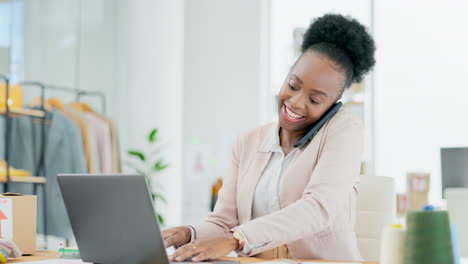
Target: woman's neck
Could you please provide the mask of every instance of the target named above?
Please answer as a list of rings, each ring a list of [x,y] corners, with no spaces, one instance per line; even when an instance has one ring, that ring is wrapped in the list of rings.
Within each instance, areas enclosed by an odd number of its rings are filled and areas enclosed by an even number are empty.
[[[294,149],[294,145],[304,136],[304,133],[299,131],[297,132],[293,132],[285,130],[280,127],[279,132],[280,145],[282,149],[285,156],[289,153]]]

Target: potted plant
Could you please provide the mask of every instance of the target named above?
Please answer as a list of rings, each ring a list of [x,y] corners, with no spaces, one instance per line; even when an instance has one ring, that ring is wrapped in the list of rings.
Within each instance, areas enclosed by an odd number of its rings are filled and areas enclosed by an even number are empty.
[[[132,149],[127,152],[131,159],[127,162],[127,165],[135,170],[139,174],[146,176],[149,184],[152,198],[155,205],[160,202],[167,203],[165,198],[160,191],[162,187],[159,183],[155,182],[155,176],[160,172],[167,168],[168,164],[165,163],[162,158],[158,157],[158,129],[154,128],[156,129],[152,129],[147,137],[147,141],[148,145],[144,151]],[[157,216],[160,224],[164,224],[164,218],[158,211]]]

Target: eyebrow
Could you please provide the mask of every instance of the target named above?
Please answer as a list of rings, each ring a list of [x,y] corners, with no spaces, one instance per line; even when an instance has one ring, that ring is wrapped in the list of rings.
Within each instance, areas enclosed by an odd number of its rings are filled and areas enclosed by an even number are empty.
[[[295,74],[291,74],[291,76],[295,78],[301,85],[303,85],[303,81],[296,75]],[[311,90],[322,95],[328,98],[328,95],[322,91],[314,89]]]

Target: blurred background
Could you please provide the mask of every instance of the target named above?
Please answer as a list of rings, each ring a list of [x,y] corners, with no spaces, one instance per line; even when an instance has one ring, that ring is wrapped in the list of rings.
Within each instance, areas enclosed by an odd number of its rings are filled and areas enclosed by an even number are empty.
[[[444,204],[442,194],[445,187],[467,187],[468,139],[468,124],[466,117],[468,62],[468,2],[463,0],[438,1],[434,0],[403,1],[361,0],[136,0],[0,0],[0,73],[8,77],[12,85],[20,84],[22,97],[22,108],[28,107],[41,95],[37,85],[21,85],[25,82],[39,82],[45,86],[45,98],[56,98],[65,104],[78,101],[115,122],[118,139],[113,144],[118,146],[119,170],[126,173],[142,172],[134,167],[146,166],[150,155],[159,166],[150,164],[155,193],[163,197],[155,203],[164,218],[164,226],[197,223],[209,213],[212,200],[229,165],[232,143],[240,133],[277,119],[276,96],[290,67],[298,56],[302,35],[313,19],[329,12],[351,15],[368,27],[377,44],[376,67],[363,83],[353,86],[343,98],[346,107],[363,119],[366,130],[366,150],[362,170],[363,174],[396,178],[400,210],[408,209],[408,195],[413,187],[423,193],[422,203]],[[12,132],[10,139],[19,138],[19,132]],[[140,150],[147,151],[143,161]],[[11,164],[17,169],[24,169],[20,165]],[[10,156],[16,155],[12,145]],[[6,110],[4,97],[1,109]]]

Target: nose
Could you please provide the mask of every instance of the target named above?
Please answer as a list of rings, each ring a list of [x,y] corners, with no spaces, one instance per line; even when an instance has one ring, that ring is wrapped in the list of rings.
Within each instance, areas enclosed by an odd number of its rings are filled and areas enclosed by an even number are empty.
[[[307,96],[305,96],[301,91],[297,93],[296,93],[291,97],[290,98],[289,103],[290,101],[290,105],[293,109],[304,109],[307,101]]]

